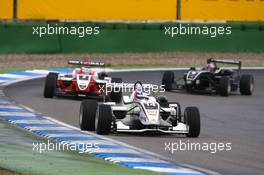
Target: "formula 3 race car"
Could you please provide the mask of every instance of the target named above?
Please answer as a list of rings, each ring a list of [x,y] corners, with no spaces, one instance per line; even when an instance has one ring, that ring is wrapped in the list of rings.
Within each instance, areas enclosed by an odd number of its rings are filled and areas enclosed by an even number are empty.
[[[115,82],[116,83],[121,83],[123,79],[119,78],[112,78],[107,75],[104,71],[98,72],[91,69],[96,67],[99,68],[105,67],[105,64],[100,62],[93,62],[79,61],[69,60],[68,64],[80,66],[80,68],[75,68],[72,72],[68,73],[63,73],[57,74],[59,73],[50,72],[46,77],[45,85],[44,90],[44,98],[51,98],[54,96],[70,96],[90,98],[101,98],[105,101],[110,100],[114,102],[119,103],[122,99],[122,92],[112,92],[106,95],[106,84]]]
[[[191,68],[187,71],[181,79],[175,80],[173,71],[168,71],[164,72],[162,79],[162,85],[164,85],[165,90],[169,91],[174,90],[185,90],[188,92],[199,92],[214,93],[219,94],[222,96],[229,96],[231,92],[234,92],[239,90],[241,95],[252,95],[254,88],[254,77],[248,74],[242,75],[241,72],[241,61],[225,60],[215,59],[211,58],[207,60],[207,66],[201,69]],[[216,63],[237,65],[238,69],[229,69],[219,68]]]
[[[198,137],[200,133],[200,115],[198,107],[186,107],[182,116],[180,104],[176,102],[170,102],[163,96],[154,97],[144,93],[139,87],[143,85],[140,81],[134,84],[135,89],[130,96],[123,96],[123,103],[119,105],[115,103],[111,102],[99,104],[94,100],[83,100],[80,107],[79,119],[80,129],[82,130],[95,131],[99,134],[105,134],[121,132],[132,132],[136,133],[151,132],[178,134],[183,134],[189,137]]]

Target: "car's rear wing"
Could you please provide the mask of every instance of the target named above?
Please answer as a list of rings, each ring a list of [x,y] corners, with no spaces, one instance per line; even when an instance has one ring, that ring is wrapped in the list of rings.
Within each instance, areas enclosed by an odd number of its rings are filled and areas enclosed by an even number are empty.
[[[70,60],[69,59],[68,64],[75,65],[80,65],[92,67],[105,67],[105,63],[101,62],[84,61],[74,60]]]
[[[119,87],[125,89],[134,89],[134,83],[125,83],[121,82],[123,83],[108,83],[108,86],[117,87]],[[151,88],[155,87],[159,85],[151,84],[142,84],[142,87],[145,89],[153,89]]]
[[[241,69],[242,63],[241,61],[233,60],[226,60],[218,59],[210,58],[207,60],[207,64],[212,62],[216,63],[229,64],[237,65],[239,70]]]

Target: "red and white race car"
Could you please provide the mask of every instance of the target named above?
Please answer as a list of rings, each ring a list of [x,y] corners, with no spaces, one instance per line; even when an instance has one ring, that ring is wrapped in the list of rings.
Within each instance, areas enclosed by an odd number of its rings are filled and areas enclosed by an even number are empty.
[[[111,93],[106,93],[107,83],[121,83],[123,79],[119,78],[112,78],[108,76],[104,71],[96,71],[91,69],[97,66],[97,68],[101,67],[105,67],[105,63],[99,62],[93,62],[81,61],[69,60],[68,64],[81,66],[80,68],[76,68],[70,73],[59,73],[51,72],[47,75],[45,83],[44,92],[44,98],[51,98],[54,96],[73,96],[91,98],[100,98],[106,101],[112,101],[118,103],[122,100],[122,92],[114,92],[114,89]]]

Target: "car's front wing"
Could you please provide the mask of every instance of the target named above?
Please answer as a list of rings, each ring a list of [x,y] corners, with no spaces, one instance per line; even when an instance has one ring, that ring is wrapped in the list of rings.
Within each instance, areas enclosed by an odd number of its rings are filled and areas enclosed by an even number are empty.
[[[188,134],[189,132],[188,126],[186,124],[182,123],[178,123],[178,125],[174,127],[170,127],[170,129],[163,129],[162,127],[152,128],[136,129],[130,129],[130,127],[126,125],[125,125],[120,121],[119,121],[115,124],[117,124],[117,128],[116,132],[124,132],[129,133],[127,132],[133,133],[137,133],[152,132],[156,132],[172,134]]]

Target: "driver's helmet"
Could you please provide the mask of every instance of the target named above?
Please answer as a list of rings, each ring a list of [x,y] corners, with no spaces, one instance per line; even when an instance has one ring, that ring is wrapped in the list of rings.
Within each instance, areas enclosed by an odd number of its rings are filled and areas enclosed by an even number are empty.
[[[83,66],[82,68],[82,72],[86,74],[89,74],[91,72],[89,67]]]
[[[212,62],[211,62],[207,64],[207,69],[211,71],[215,71],[217,68],[217,67],[216,63]]]
[[[134,99],[139,99],[143,98],[147,96],[147,94],[148,93],[144,92],[143,86],[141,82],[136,82],[134,86]]]

